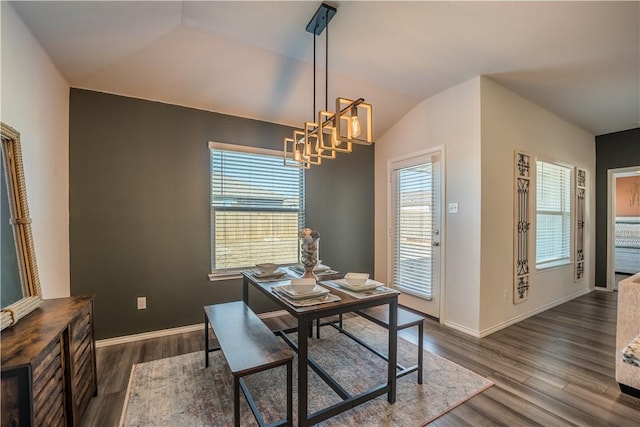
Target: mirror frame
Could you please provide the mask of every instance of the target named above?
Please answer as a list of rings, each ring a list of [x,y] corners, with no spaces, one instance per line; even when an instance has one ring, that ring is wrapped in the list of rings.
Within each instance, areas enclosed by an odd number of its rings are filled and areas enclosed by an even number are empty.
[[[16,130],[0,121],[1,130],[2,156],[7,186],[10,219],[12,226],[20,273],[23,298],[8,306],[1,309],[0,330],[4,329],[15,324],[18,320],[37,308],[42,302],[40,283],[37,268],[31,228],[31,219],[29,215],[20,141],[20,135]]]

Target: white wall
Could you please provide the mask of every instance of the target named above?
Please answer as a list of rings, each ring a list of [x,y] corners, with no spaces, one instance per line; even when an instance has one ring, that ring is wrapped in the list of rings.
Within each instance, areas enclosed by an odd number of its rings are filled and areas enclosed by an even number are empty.
[[[375,278],[385,282],[388,277],[387,239],[388,235],[388,164],[390,160],[433,147],[445,146],[445,206],[452,201],[459,204],[459,214],[444,214],[443,238],[446,261],[444,280],[444,307],[440,314],[441,321],[447,325],[476,336],[483,336],[591,290],[594,284],[595,264],[595,137],[484,77],[477,77],[423,101],[375,143]],[[541,272],[532,271],[530,299],[517,305],[513,304],[513,206],[514,152],[517,148],[544,159],[568,163],[586,170],[588,182],[585,278],[575,284],[573,278],[573,265]]]
[[[459,213],[451,215],[445,213],[441,243],[446,257],[446,265],[443,277],[445,282],[444,309],[439,315],[447,324],[470,332],[477,331],[479,326],[480,276],[480,175],[481,171],[480,156],[480,78],[476,77],[421,102],[386,133],[376,141],[375,148],[375,279],[382,281],[387,281],[387,246],[388,164],[390,159],[401,157],[433,147],[444,146],[445,156],[445,188],[444,203],[455,202],[459,203]]]
[[[508,90],[484,76],[481,80],[482,129],[482,257],[480,319],[480,335],[485,334],[586,292],[594,286],[595,262],[595,137]],[[513,305],[513,256],[514,152],[517,148],[543,160],[564,162],[587,170],[588,189],[585,245],[586,265],[585,278],[575,284],[573,278],[573,265],[539,272],[535,272],[535,245],[532,252],[529,300]]]
[[[1,101],[0,119],[20,132],[26,184],[37,264],[44,298],[68,296],[70,292],[69,241],[69,168],[68,155],[69,85],[62,76],[9,3],[1,2]]]

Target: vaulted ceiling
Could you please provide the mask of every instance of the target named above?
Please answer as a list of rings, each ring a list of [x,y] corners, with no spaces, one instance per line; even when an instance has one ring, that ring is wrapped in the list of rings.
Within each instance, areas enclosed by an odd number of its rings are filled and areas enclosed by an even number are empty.
[[[374,136],[379,136],[422,100],[477,75],[485,75],[535,103],[595,135],[638,127],[640,118],[640,2],[452,2],[331,2],[338,12],[329,25],[328,60],[328,97],[330,110],[336,95],[351,98],[363,97],[374,106]],[[182,105],[295,126],[313,118],[313,36],[304,29],[321,2],[302,1],[216,2],[82,2],[10,2],[71,86]],[[317,108],[325,106],[325,33],[317,38]]]

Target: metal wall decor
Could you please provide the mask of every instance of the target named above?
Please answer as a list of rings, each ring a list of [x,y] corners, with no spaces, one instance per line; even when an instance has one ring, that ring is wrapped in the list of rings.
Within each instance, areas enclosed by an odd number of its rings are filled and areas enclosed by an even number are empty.
[[[576,212],[575,225],[576,229],[575,252],[575,268],[574,281],[578,281],[584,278],[584,236],[585,220],[586,198],[586,171],[582,169],[576,168]]]
[[[530,287],[530,266],[529,268],[530,254],[529,234],[530,226],[530,197],[531,178],[530,155],[516,150],[515,155],[515,180],[514,191],[515,195],[514,236],[514,269],[513,302],[517,304],[528,299]]]

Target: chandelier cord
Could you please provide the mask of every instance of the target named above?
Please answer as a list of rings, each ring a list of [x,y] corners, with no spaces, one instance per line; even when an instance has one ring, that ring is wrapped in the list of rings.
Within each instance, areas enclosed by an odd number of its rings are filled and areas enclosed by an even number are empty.
[[[313,36],[313,100],[312,117],[312,121],[315,117],[316,101],[316,39],[316,35],[314,31]]]
[[[328,8],[325,11],[325,20],[327,24],[325,29],[326,33],[325,37],[325,110],[328,111],[328,45],[329,33]]]

